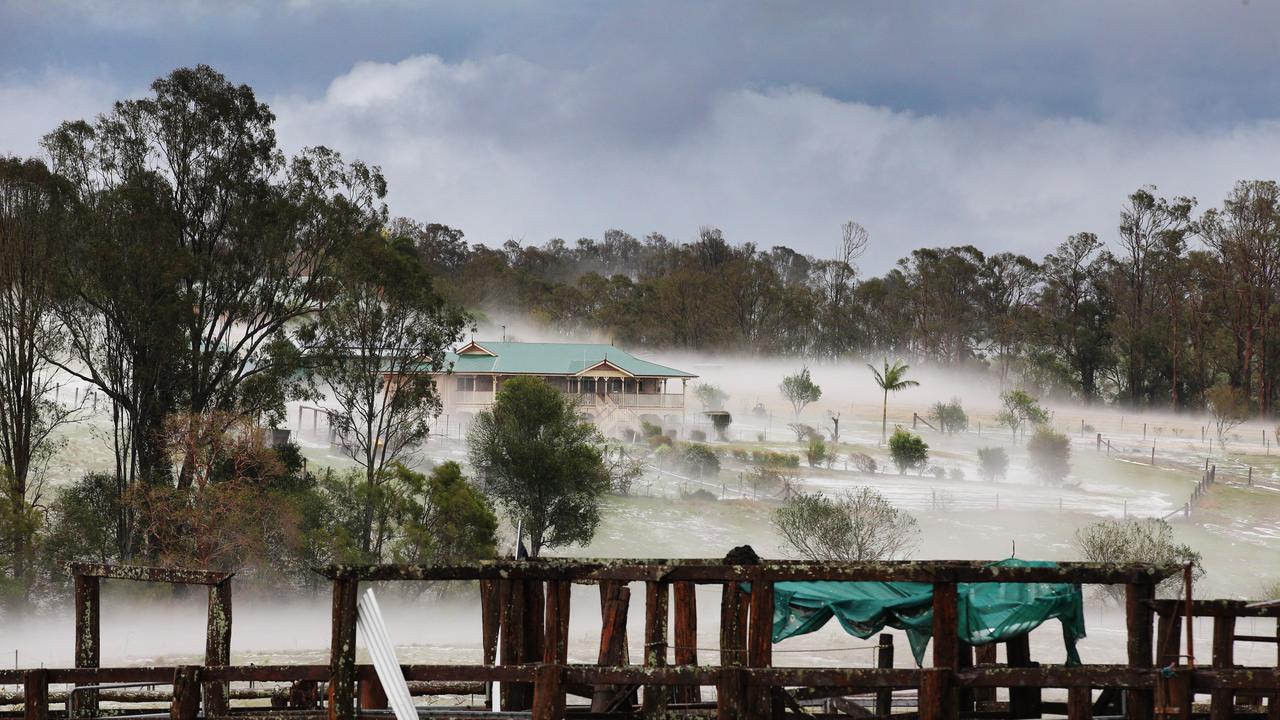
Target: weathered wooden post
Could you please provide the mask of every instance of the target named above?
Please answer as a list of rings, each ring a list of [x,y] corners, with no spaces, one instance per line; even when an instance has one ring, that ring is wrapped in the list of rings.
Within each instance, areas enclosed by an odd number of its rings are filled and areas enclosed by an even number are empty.
[[[953,670],[948,667],[933,667],[921,670],[921,678],[918,699],[918,717],[922,720],[952,720],[958,716],[955,710],[953,679]]]
[[[27,670],[24,674],[24,720],[49,720],[49,708],[48,671],[44,669]]]
[[[773,580],[764,578],[758,571],[753,578],[750,605],[747,664],[754,668],[766,668],[772,666],[772,635],[775,597]],[[757,719],[773,717],[772,701],[773,688],[769,687],[752,688],[748,695],[748,717]]]
[[[172,720],[196,720],[199,712],[201,696],[200,687],[200,666],[183,666],[175,669],[175,675],[173,683],[173,697],[170,708],[170,716]]]
[[[225,666],[230,664],[232,617],[232,596],[231,579],[227,578],[208,587],[208,599],[205,666]],[[204,694],[207,713],[221,714],[227,712],[229,683],[221,681],[207,683],[204,687]]]
[[[950,720],[959,716],[952,676],[957,666],[959,645],[958,630],[958,607],[957,586],[955,582],[934,582],[933,587],[932,609],[933,613],[933,669],[925,671],[922,677],[920,692],[920,719],[933,718]],[[925,709],[926,697],[935,708]]]
[[[613,581],[601,581],[600,586],[602,605],[602,624],[598,662],[602,666],[616,666],[626,664],[626,627],[630,596],[630,590],[625,584]],[[601,713],[608,712],[618,689],[610,685],[599,685],[594,688],[591,708],[593,713]]]
[[[560,720],[565,717],[565,695],[563,687],[564,667],[558,664],[542,664],[537,667],[535,681],[531,716],[533,720]]]
[[[1041,706],[1041,689],[1034,687],[1011,687],[1009,691],[1010,703],[1010,718],[1018,719],[1023,718],[1038,718],[1042,715]],[[1009,667],[1034,667],[1038,665],[1032,661],[1030,651],[1029,634],[1024,634],[1007,640],[1006,645],[1007,658]]]
[[[528,615],[526,608],[526,592],[530,584],[520,579],[500,580],[501,592],[503,596],[501,626],[500,665],[518,665],[530,660],[527,645],[529,635],[526,630]],[[532,701],[532,686],[528,683],[503,682],[501,686],[501,706],[504,711],[511,710],[515,711],[530,710]]]
[[[891,669],[894,664],[894,652],[893,635],[889,633],[881,633],[878,639],[876,666],[882,669]],[[891,688],[881,688],[876,691],[874,711],[877,716],[886,716],[892,713],[892,701],[893,693]]]
[[[543,647],[542,663],[566,665],[568,661],[568,638],[570,611],[570,596],[572,584],[569,580],[551,580],[547,582],[544,626],[545,636]]]
[[[717,686],[718,720],[740,720],[746,716],[745,694],[747,685],[745,674],[734,671],[746,665],[747,627],[748,605],[744,600],[744,594],[735,581],[723,583],[722,590],[720,630],[720,663],[723,668],[719,676]]]
[[[75,663],[76,668],[99,668],[100,652],[100,578],[78,573],[74,574],[74,601],[76,618]],[[94,691],[87,691],[79,696],[76,705],[77,717],[92,717],[98,715],[98,693]]]
[[[1178,665],[1180,661],[1182,614],[1175,609],[1166,609],[1158,613],[1157,626],[1157,652],[1156,665],[1160,668]]]
[[[679,581],[673,584],[674,618],[674,660],[676,665],[697,665],[697,637],[696,586],[690,581]],[[674,696],[677,703],[696,703],[701,701],[701,689],[696,685],[678,685]]]
[[[356,624],[359,580],[340,568],[333,577],[332,598],[331,646],[328,716],[330,720],[355,720],[356,715],[354,707],[356,672]]]
[[[666,582],[646,582],[646,604],[644,650],[643,664],[647,667],[663,667],[667,665],[667,633],[669,586]],[[645,684],[643,695],[643,711],[646,716],[652,716],[665,714],[668,694],[667,688],[661,685]]]
[[[998,643],[993,642],[975,647],[975,661],[977,665],[995,665],[997,661],[997,651]],[[983,703],[995,702],[997,698],[996,687],[982,687],[973,689],[973,696],[977,709],[983,709]]]
[[[497,660],[497,647],[501,616],[501,599],[497,580],[482,580],[479,583],[481,607],[482,633],[482,664],[486,666],[493,666]],[[493,683],[488,681],[485,685],[485,706],[491,709],[493,700]]]
[[[1093,717],[1092,708],[1093,702],[1091,688],[1083,687],[1073,687],[1068,689],[1067,716],[1069,720],[1089,720]]]
[[[1191,670],[1177,670],[1169,673],[1158,673],[1156,677],[1155,706],[1154,713],[1163,718],[1176,718],[1180,720],[1192,720],[1192,703],[1193,699]]]
[[[1154,584],[1147,582],[1131,582],[1126,585],[1126,619],[1128,663],[1130,667],[1140,669],[1153,667],[1153,611],[1151,605],[1154,595]],[[1153,716],[1153,690],[1130,689],[1126,691],[1126,717],[1130,720],[1150,720]]]
[[[375,673],[369,676],[359,678],[357,684],[358,706],[360,710],[371,709],[385,709],[389,707],[389,700],[378,676]]]
[[[1230,615],[1217,615],[1213,619],[1212,667],[1216,669],[1228,669],[1234,666],[1234,641],[1236,618]],[[1229,689],[1216,689],[1211,692],[1210,720],[1227,720],[1231,717],[1234,703],[1234,692]]]

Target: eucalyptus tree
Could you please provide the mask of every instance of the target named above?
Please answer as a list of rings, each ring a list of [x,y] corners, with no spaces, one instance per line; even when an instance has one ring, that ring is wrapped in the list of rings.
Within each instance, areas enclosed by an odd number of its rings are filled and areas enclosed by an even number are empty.
[[[146,97],[116,102],[111,111],[91,122],[67,122],[45,138],[45,145],[57,170],[70,179],[87,205],[95,208],[124,187],[151,193],[147,200],[164,218],[156,227],[138,227],[140,249],[164,256],[166,309],[181,308],[174,316],[181,339],[175,361],[176,379],[165,395],[170,407],[193,415],[220,409],[244,416],[281,420],[284,400],[302,393],[295,371],[302,357],[291,336],[291,328],[323,308],[331,289],[330,266],[339,247],[385,220],[385,183],[378,168],[345,162],[332,150],[312,147],[288,159],[277,146],[272,112],[247,85],[236,86],[207,65],[177,70],[155,81]],[[101,298],[81,298],[96,344],[120,331],[117,320],[98,311],[94,305],[111,303],[119,289],[107,285]],[[79,374],[116,400],[125,394],[95,357]],[[108,218],[92,215],[97,235],[112,236]],[[179,485],[189,484],[189,472],[179,472]]]
[[[75,416],[75,409],[56,400],[56,368],[49,359],[61,353],[62,338],[55,319],[57,288],[58,248],[69,227],[75,200],[72,188],[39,161],[0,157],[0,464],[0,485],[0,530],[12,553],[9,570],[25,599],[30,587],[28,573],[46,466],[59,445],[54,431]]]
[[[887,438],[887,399],[890,392],[897,392],[920,384],[916,381],[906,379],[906,373],[909,368],[902,360],[898,359],[891,366],[885,358],[883,362],[883,369],[877,369],[874,365],[866,364],[872,372],[876,382],[883,392],[882,418],[882,443]]]
[[[392,465],[411,462],[442,407],[432,374],[445,370],[445,351],[462,336],[463,316],[440,298],[408,238],[387,239],[379,232],[355,238],[344,250],[334,273],[335,294],[325,311],[301,335],[308,345],[316,347],[316,372],[337,409],[331,413],[331,424],[343,439],[343,450],[363,471],[365,486],[361,551],[371,552],[376,496]]]

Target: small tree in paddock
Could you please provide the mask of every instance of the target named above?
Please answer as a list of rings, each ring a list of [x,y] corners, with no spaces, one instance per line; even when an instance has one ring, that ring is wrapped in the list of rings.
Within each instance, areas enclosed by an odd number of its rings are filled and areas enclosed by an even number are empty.
[[[827,445],[820,435],[815,434],[810,439],[805,453],[806,459],[810,467],[816,467],[821,465],[827,459],[828,453]]]
[[[601,449],[605,441],[594,424],[582,418],[574,400],[537,377],[517,377],[505,382],[492,407],[477,413],[468,434],[468,452],[485,494],[507,514],[512,525],[522,525],[528,535],[530,556],[537,557],[543,549],[588,543],[601,522],[600,503],[611,482]]]
[[[1002,408],[996,417],[999,423],[1011,429],[1015,444],[1020,430],[1027,423],[1037,425],[1047,422],[1050,417],[1048,411],[1043,408],[1035,397],[1022,390],[1012,390],[1001,394]]]
[[[969,423],[968,417],[957,397],[948,402],[937,402],[930,408],[929,417],[936,425],[939,431],[949,434],[953,434],[967,430]]]
[[[979,463],[979,473],[983,479],[990,481],[1001,480],[1006,477],[1010,458],[1004,448],[997,447],[979,448],[977,452]]]
[[[1193,580],[1204,576],[1200,554],[1187,545],[1175,541],[1172,527],[1162,519],[1149,518],[1120,520],[1110,519],[1099,521],[1077,530],[1074,537],[1074,544],[1085,560],[1096,562],[1122,563],[1181,564],[1189,562],[1193,564]],[[1157,587],[1158,594],[1177,597],[1182,587],[1183,577],[1178,573],[1162,581]],[[1124,587],[1117,585],[1101,586],[1103,594],[1117,601],[1124,601]]]
[[[909,470],[927,467],[929,455],[927,443],[919,436],[900,427],[897,427],[889,440],[890,455],[900,474],[904,474]]]
[[[1039,425],[1026,446],[1031,464],[1044,481],[1056,484],[1063,483],[1070,471],[1070,442],[1066,435],[1056,431],[1046,425]]]
[[[918,523],[911,515],[894,507],[882,494],[869,487],[860,487],[834,499],[818,494],[795,493],[774,514],[773,522],[787,544],[803,558],[814,561],[862,561],[906,559],[917,546],[919,535]]]
[[[821,388],[812,380],[810,371],[806,365],[800,371],[785,377],[779,387],[783,395],[792,406],[794,414],[797,418],[805,406],[820,399],[822,395]]]
[[[1236,427],[1246,420],[1248,413],[1248,404],[1243,394],[1239,389],[1223,384],[1219,384],[1206,391],[1206,398],[1207,404],[1214,420],[1214,428],[1220,445],[1225,448],[1228,435]]]

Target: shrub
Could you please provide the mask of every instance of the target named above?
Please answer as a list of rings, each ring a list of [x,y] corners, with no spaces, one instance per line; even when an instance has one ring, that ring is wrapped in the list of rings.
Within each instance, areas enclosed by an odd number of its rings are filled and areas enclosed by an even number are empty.
[[[649,438],[662,435],[662,430],[659,425],[643,420],[641,422],[641,430],[644,437]]]
[[[791,468],[798,468],[800,463],[800,459],[798,455],[789,453],[783,453],[765,450],[767,451],[751,451],[751,460],[753,464],[759,464],[771,466]]]
[[[940,466],[934,466],[930,469],[929,473],[939,480],[943,480],[946,479],[947,475],[946,469]]]
[[[818,435],[817,430],[809,425],[801,423],[789,423],[787,427],[795,433],[797,442],[804,442],[813,437]]]
[[[695,429],[690,431],[689,436],[691,441],[697,443],[706,442],[706,434],[704,431]]]
[[[963,469],[958,467],[953,467],[948,472],[948,479],[954,482],[962,482],[965,478],[965,474]]]
[[[963,409],[959,398],[954,398],[948,402],[938,402],[933,405],[929,413],[929,417],[936,425],[939,431],[951,434],[967,430],[969,422],[967,414]]]
[[[775,512],[773,522],[788,545],[806,559],[816,561],[862,561],[902,559],[908,557],[918,541],[919,531],[917,522],[911,515],[896,508],[875,489],[862,487],[834,499],[818,494],[797,493]]]
[[[865,473],[873,474],[877,472],[878,468],[878,464],[876,460],[868,454],[859,452],[855,452],[850,454],[849,458],[851,462],[858,471]]]
[[[984,480],[992,481],[1002,479],[1006,477],[1009,461],[1008,455],[1004,448],[998,447],[981,448],[977,451],[979,462],[979,473]]]
[[[669,447],[673,444],[672,436],[666,435],[653,435],[648,438],[648,443],[651,448],[656,448],[664,446]]]
[[[1053,483],[1061,483],[1070,472],[1070,443],[1066,435],[1055,431],[1046,425],[1040,425],[1036,429],[1027,446],[1031,464],[1045,481]]]
[[[889,441],[890,455],[900,474],[904,474],[909,470],[926,467],[928,459],[928,446],[921,437],[901,428],[897,427],[891,436]]]
[[[697,489],[691,492],[686,492],[681,495],[682,500],[694,502],[714,502],[719,499],[712,493],[704,489]]]
[[[1099,521],[1080,529],[1075,533],[1074,544],[1085,559],[1093,562],[1171,564],[1193,563],[1193,580],[1204,576],[1200,554],[1187,545],[1178,543],[1174,540],[1172,528],[1165,520],[1150,518],[1122,520],[1111,519]],[[1161,595],[1177,597],[1181,589],[1183,577],[1180,572],[1161,582],[1156,588]],[[1124,598],[1124,586],[1100,586],[1104,594],[1118,601]]]
[[[806,459],[810,467],[814,467],[823,463],[827,456],[827,449],[824,440],[819,436],[816,435],[810,438],[806,451]]]
[[[700,477],[717,474],[720,469],[719,459],[711,449],[705,445],[697,443],[686,443],[680,450],[680,463],[687,471]]]

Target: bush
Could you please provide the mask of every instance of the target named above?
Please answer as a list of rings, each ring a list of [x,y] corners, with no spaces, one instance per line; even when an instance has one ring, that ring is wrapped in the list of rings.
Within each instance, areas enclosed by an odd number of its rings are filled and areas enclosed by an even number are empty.
[[[789,423],[787,427],[795,433],[797,442],[804,442],[818,435],[817,430],[813,427],[809,425],[801,423]]]
[[[695,491],[682,493],[681,498],[682,500],[694,502],[716,502],[718,499],[714,494],[704,489],[696,489]]]
[[[800,463],[800,459],[798,455],[789,453],[783,453],[767,451],[751,451],[751,460],[753,464],[780,467],[793,468],[798,468]]]
[[[827,456],[827,449],[824,440],[820,437],[816,435],[810,438],[806,451],[806,459],[810,467],[815,467],[822,464]]]
[[[963,409],[959,398],[954,398],[948,402],[938,402],[933,405],[929,413],[929,417],[936,425],[939,431],[951,434],[967,430],[969,422],[967,414]]]
[[[683,445],[680,452],[680,461],[685,470],[700,477],[717,474],[720,469],[719,459],[711,449],[705,445],[696,443],[688,443]]]
[[[1037,427],[1027,446],[1031,464],[1045,481],[1053,483],[1061,483],[1070,472],[1070,443],[1066,435],[1056,432],[1045,424]]]
[[[795,493],[774,515],[774,524],[788,545],[806,559],[816,561],[865,561],[903,559],[910,555],[916,544],[919,534],[917,522],[912,516],[896,508],[875,489],[862,487],[834,499],[818,494]]]
[[[947,472],[946,469],[940,466],[933,466],[929,471],[932,476],[939,480],[945,480],[947,476]]]
[[[979,473],[984,480],[992,481],[1002,479],[1006,477],[1009,461],[1008,455],[1004,448],[998,447],[981,448],[977,451],[979,462]]]
[[[962,482],[965,478],[965,474],[962,468],[954,467],[948,471],[948,479],[954,482]]]
[[[750,454],[745,449],[739,448],[734,448],[731,452],[732,457],[735,459],[745,463],[750,460]]]
[[[672,436],[666,435],[653,435],[648,438],[648,443],[651,448],[656,448],[664,446],[669,447],[673,444]]]
[[[859,472],[873,474],[877,472],[878,468],[878,464],[876,460],[868,454],[859,452],[850,453],[849,460]]]
[[[1187,545],[1175,542],[1172,527],[1163,519],[1102,520],[1080,529],[1075,533],[1074,544],[1086,560],[1097,562],[1120,563],[1182,564],[1188,562],[1193,564],[1193,580],[1202,577],[1201,555]],[[1156,589],[1161,595],[1176,597],[1180,594],[1184,577],[1180,572],[1161,582]],[[1100,586],[1104,594],[1118,601],[1124,598],[1124,586]]]
[[[891,436],[889,441],[890,455],[900,474],[904,474],[909,470],[926,467],[928,460],[928,446],[921,437],[901,428],[897,427]]]
[[[695,429],[690,431],[689,436],[691,441],[697,443],[701,443],[706,441],[706,434],[704,431]]]
[[[662,435],[662,431],[659,425],[643,420],[641,422],[641,430],[644,437],[649,438]]]

